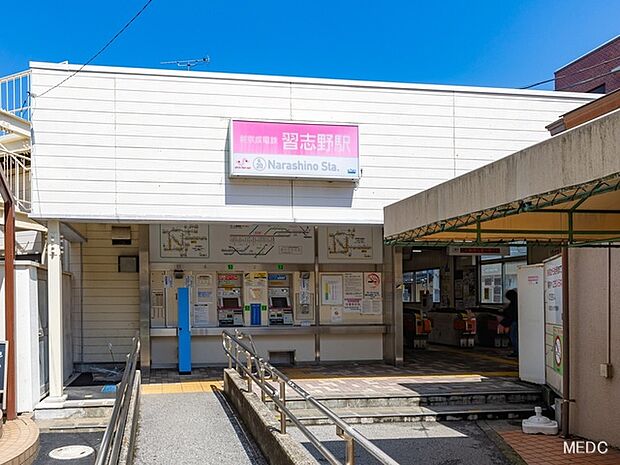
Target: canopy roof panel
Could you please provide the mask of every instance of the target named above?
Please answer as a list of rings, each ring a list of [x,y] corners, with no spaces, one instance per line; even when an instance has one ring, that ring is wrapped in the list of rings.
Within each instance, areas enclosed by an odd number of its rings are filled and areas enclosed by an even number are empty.
[[[496,244],[526,241],[535,244],[564,245],[581,245],[612,242],[620,242],[620,109],[486,166],[387,207],[385,211],[385,239],[387,243],[406,245],[438,245],[460,243],[483,244]]]

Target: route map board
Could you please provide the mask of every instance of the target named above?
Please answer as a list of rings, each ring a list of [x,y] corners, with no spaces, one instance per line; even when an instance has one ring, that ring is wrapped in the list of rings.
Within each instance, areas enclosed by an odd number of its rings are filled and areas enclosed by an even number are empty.
[[[330,262],[349,263],[382,263],[382,257],[383,246],[382,235],[382,230],[380,226],[347,225],[345,226],[328,226],[319,228],[319,261],[322,263]]]
[[[219,258],[223,261],[280,263],[281,262],[308,263],[313,261],[314,237],[314,231],[313,226],[276,224],[233,224],[212,226],[217,229],[217,234],[213,236],[212,251],[215,260]]]
[[[205,224],[166,224],[160,226],[160,256],[163,258],[209,258],[209,225]]]
[[[152,238],[151,245],[151,253],[152,261],[177,262],[185,260],[196,262],[200,261],[215,263],[314,263],[314,226],[287,224],[189,224],[163,224],[151,229]],[[159,243],[153,243],[156,238]]]

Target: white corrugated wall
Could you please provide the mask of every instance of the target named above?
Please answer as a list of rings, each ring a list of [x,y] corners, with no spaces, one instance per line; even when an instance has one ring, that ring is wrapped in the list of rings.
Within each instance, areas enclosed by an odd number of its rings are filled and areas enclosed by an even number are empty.
[[[564,113],[594,98],[579,94],[450,87],[268,77],[121,68],[89,67],[59,87],[34,100],[33,217],[51,218],[117,220],[179,220],[300,222],[305,223],[383,223],[382,207],[549,137],[544,127]],[[350,123],[359,125],[361,179],[358,186],[344,182],[272,180],[229,180],[226,167],[229,118],[268,120]],[[33,63],[32,91],[37,96],[66,77],[67,65]]]

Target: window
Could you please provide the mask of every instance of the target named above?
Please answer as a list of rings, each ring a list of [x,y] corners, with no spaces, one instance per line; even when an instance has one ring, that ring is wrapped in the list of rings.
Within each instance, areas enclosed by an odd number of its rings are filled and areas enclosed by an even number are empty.
[[[488,263],[482,262],[480,270],[480,284],[481,288],[480,297],[480,302],[490,304],[502,304],[504,299],[504,295],[507,290],[517,288],[517,270],[519,266],[527,264],[525,260],[505,259],[504,260],[492,263]]]
[[[112,226],[111,231],[112,245],[132,245],[131,232],[131,226]]]
[[[603,84],[601,84],[586,92],[590,93],[605,94],[606,92],[606,86],[604,82]]]
[[[440,271],[437,267],[436,269],[432,269],[403,273],[403,302],[407,302],[422,303],[422,296],[425,292],[429,292],[432,297],[432,303],[440,303]]]

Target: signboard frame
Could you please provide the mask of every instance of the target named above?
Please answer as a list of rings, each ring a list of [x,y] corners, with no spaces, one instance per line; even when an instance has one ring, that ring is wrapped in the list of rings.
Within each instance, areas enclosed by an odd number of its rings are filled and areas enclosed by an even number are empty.
[[[228,176],[232,179],[287,179],[317,181],[336,181],[357,183],[361,177],[360,158],[359,125],[351,123],[326,123],[314,121],[295,121],[273,120],[264,121],[252,119],[232,118],[229,121],[228,148]],[[281,124],[307,126],[319,126],[346,127],[355,128],[356,132],[355,159],[355,173],[351,175],[344,174],[339,176],[316,175],[306,174],[294,175],[296,174],[278,174],[270,173],[262,175],[255,172],[249,173],[240,173],[236,172],[234,164],[234,122],[241,122],[263,124]],[[320,158],[319,162],[325,161],[327,158]]]
[[[9,342],[3,339],[0,343],[0,392],[2,395],[2,410],[6,410],[6,400],[8,368],[8,360]]]

